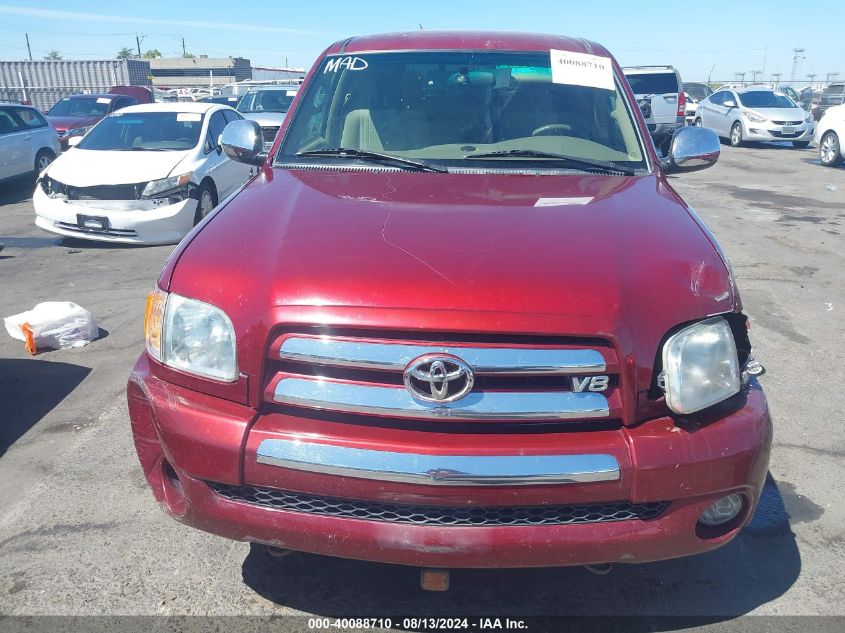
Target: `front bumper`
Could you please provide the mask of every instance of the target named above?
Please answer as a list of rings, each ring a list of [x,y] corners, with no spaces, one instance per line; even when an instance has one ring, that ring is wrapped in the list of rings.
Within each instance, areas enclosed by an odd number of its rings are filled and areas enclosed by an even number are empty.
[[[460,436],[460,454],[475,456],[479,472],[498,477],[513,456],[557,456],[571,466],[573,456],[610,458],[619,468],[615,473],[606,459],[595,469],[582,460],[579,466],[601,476],[547,484],[524,481],[453,481],[420,483],[419,475],[429,473],[430,468],[385,468],[383,477],[313,468],[319,457],[304,467],[291,463],[289,452],[268,460],[267,439],[290,449],[291,441],[326,448],[345,446],[365,447],[370,456],[404,441],[409,455],[444,456],[445,439],[438,434],[395,429],[349,428],[354,426],[271,413],[259,416],[252,408],[175,386],[150,375],[148,357],[142,354],[128,383],[128,401],[135,443],[143,469],[159,505],[181,522],[225,537],[325,555],[428,567],[532,567],[663,560],[708,551],[730,541],[751,518],[766,476],[772,431],[763,391],[754,382],[730,411],[694,428],[677,427],[671,418],[659,418],[629,429],[524,435],[486,434]],[[470,508],[536,507],[553,504],[607,504],[624,499],[635,504],[669,503],[655,518],[552,525],[437,525],[332,515],[316,511],[281,509],[220,494],[221,488],[249,486],[360,503]],[[703,532],[697,524],[700,514],[715,500],[733,491],[742,494],[747,504],[740,517],[717,533]],[[360,467],[362,462],[346,463],[336,458],[334,468]]]
[[[816,126],[814,123],[803,123],[798,126],[793,126],[796,132],[784,134],[783,130],[785,126],[772,124],[771,122],[759,123],[745,121],[743,125],[744,129],[743,137],[743,141],[769,142],[774,141],[789,141],[808,142],[813,140]]]
[[[48,232],[64,236],[90,240],[132,244],[145,244],[149,245],[178,243],[192,227],[198,201],[189,197],[174,204],[163,204],[155,208],[141,209],[132,208],[133,201],[94,201],[77,204],[58,198],[51,198],[45,194],[40,185],[36,185],[33,197],[37,226]],[[79,215],[108,219],[108,229],[103,229],[80,226]],[[136,201],[139,206],[147,205],[150,201]]]

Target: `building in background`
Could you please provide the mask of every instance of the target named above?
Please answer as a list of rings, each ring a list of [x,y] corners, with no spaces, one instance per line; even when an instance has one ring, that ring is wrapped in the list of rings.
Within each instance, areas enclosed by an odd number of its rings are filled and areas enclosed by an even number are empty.
[[[130,59],[120,60],[110,60],[61,60],[39,61],[0,61],[0,100],[13,100],[27,102],[42,110],[47,110],[58,101],[67,96],[83,92],[95,93],[106,92],[115,85],[151,86],[149,60]]]
[[[272,80],[281,81],[288,81],[292,83],[301,83],[305,76],[305,69],[284,67],[280,68],[264,67],[252,67],[252,80],[268,81]]]
[[[239,57],[210,58],[205,55],[193,58],[158,58],[149,60],[152,83],[155,87],[168,89],[177,88],[198,88],[221,87],[227,84],[252,78],[251,60]]]

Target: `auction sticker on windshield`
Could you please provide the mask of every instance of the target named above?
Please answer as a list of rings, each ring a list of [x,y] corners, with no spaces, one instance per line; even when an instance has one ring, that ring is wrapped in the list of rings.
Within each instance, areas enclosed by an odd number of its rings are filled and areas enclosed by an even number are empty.
[[[551,49],[550,51],[553,83],[574,85],[611,90],[615,90],[612,67],[610,58],[587,54]]]
[[[197,122],[201,120],[202,116],[200,113],[194,113],[189,112],[185,113],[177,113],[177,122]]]

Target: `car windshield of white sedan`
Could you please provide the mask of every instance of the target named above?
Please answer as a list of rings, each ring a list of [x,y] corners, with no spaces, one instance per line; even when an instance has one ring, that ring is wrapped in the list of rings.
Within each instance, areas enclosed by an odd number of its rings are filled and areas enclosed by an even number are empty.
[[[371,161],[396,159],[391,166],[431,170],[464,167],[475,169],[588,170],[628,173],[647,168],[631,111],[607,58],[595,58],[603,72],[577,79],[587,85],[575,85],[563,71],[552,73],[552,52],[489,52],[449,51],[358,54],[328,57],[317,70],[299,105],[275,162],[279,165],[305,161]]]
[[[262,90],[247,93],[243,98],[238,105],[237,110],[242,113],[256,113],[261,112],[284,113],[288,111],[296,93],[294,90],[280,89],[278,90]]]
[[[145,151],[187,150],[197,146],[200,137],[203,115],[199,113],[189,112],[117,112],[104,119],[85,136],[77,147],[88,150],[134,151]]]
[[[102,97],[69,97],[61,100],[54,105],[48,112],[48,116],[104,116],[108,113],[111,102],[111,99]]]
[[[739,99],[742,106],[752,108],[796,108],[797,106],[790,98],[785,95],[775,93],[771,91],[752,91],[738,94]]]

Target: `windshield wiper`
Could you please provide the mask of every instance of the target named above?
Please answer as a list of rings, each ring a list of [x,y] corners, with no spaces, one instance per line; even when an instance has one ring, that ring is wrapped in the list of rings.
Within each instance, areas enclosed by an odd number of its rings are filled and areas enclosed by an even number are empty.
[[[589,159],[541,151],[526,149],[514,149],[508,150],[470,154],[463,156],[467,159],[508,158],[506,157],[548,159],[564,162],[570,165],[584,168],[618,172],[627,175],[636,175],[636,170],[611,161],[606,161],[594,159]]]
[[[315,156],[326,156],[347,157],[378,162],[386,162],[401,166],[410,169],[421,171],[443,173],[448,173],[447,169],[436,167],[424,162],[403,158],[397,156],[364,150],[349,148],[334,148],[328,149],[315,150],[299,152],[295,155],[304,157]]]

